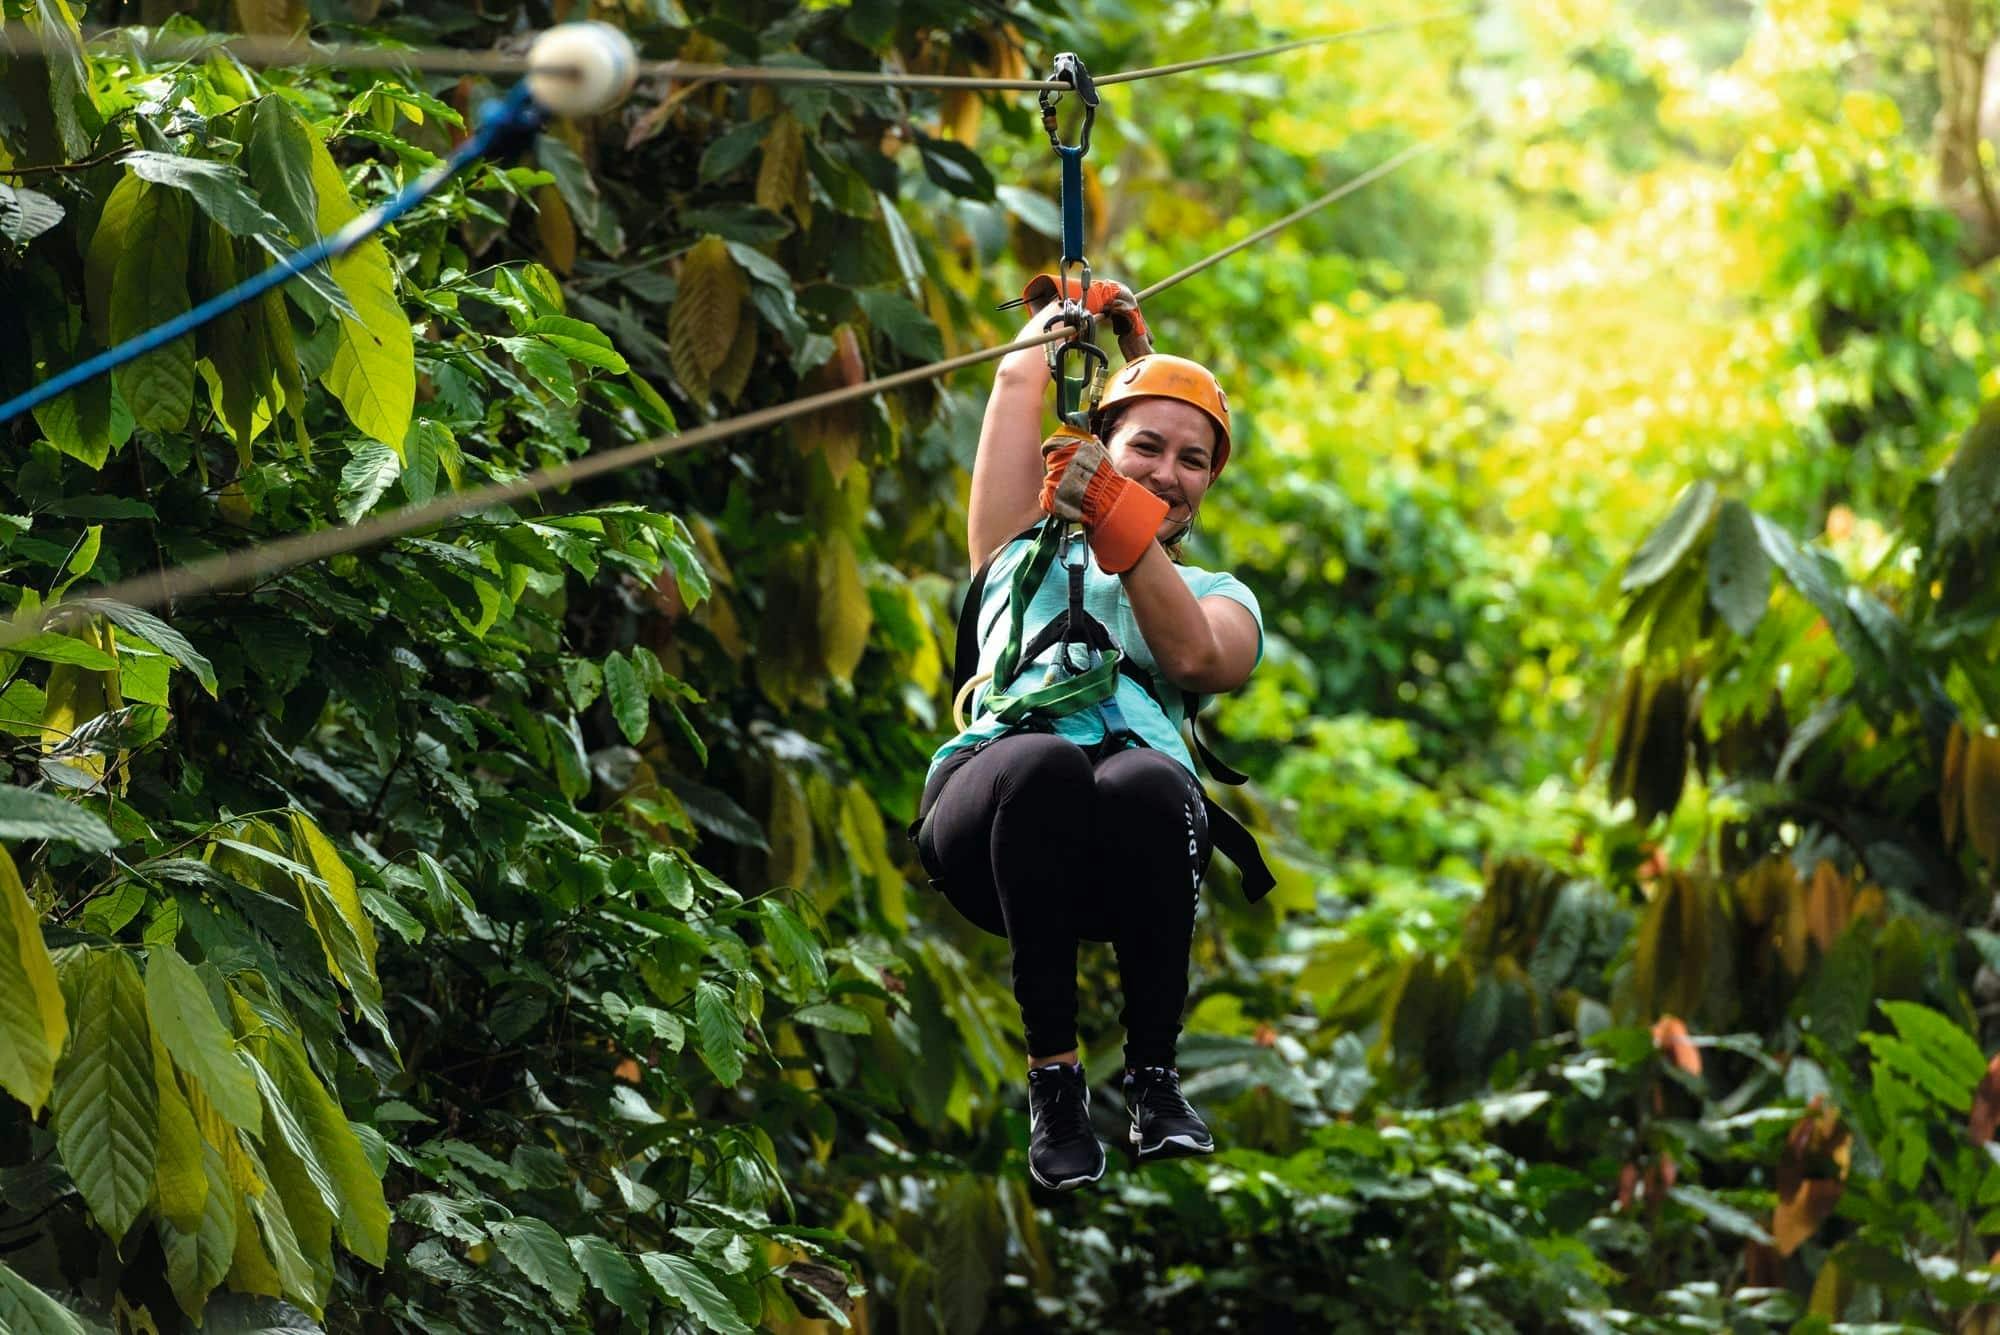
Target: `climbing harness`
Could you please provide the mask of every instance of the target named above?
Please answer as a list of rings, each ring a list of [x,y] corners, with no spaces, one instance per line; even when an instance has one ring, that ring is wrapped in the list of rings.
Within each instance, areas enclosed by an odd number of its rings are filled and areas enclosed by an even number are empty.
[[[978,616],[995,553],[977,571],[961,607],[954,661],[954,721],[964,731],[966,702],[984,685],[988,692],[978,707],[1010,730],[1049,731],[1055,720],[1096,709],[1103,728],[1103,746],[1112,749],[1146,744],[1127,722],[1116,698],[1120,676],[1131,678],[1166,711],[1161,685],[1126,655],[1109,630],[1085,608],[1085,580],[1090,558],[1079,525],[1052,515],[1019,537],[1032,540],[1010,583],[1006,610],[1007,636],[991,674],[972,675],[980,641]],[[1085,254],[1082,167],[1099,98],[1087,69],[1077,55],[1059,54],[1040,102],[1044,128],[1061,162],[1062,261],[1053,282],[1037,278],[1021,300],[1060,300],[1049,325],[1062,325],[1070,337],[1047,348],[1061,427],[1043,448],[1045,455],[1065,441],[1090,438],[1103,393],[1109,358],[1094,343],[1096,319],[1104,304]],[[1217,462],[1227,457],[1228,405],[1212,376],[1190,361],[1153,354],[1134,361],[1120,377],[1127,398],[1167,395],[1193,402],[1218,423],[1224,443]],[[1231,814],[1203,794],[1215,846],[1240,868],[1248,897],[1261,898],[1275,883],[1252,836]],[[1027,607],[1059,561],[1065,571],[1067,595],[1064,610],[1023,643]],[[1198,734],[1199,697],[1183,691],[1181,704],[1198,752],[1213,778],[1241,784],[1247,777],[1219,762]],[[1064,143],[1056,114],[1065,87],[1076,95],[1084,108],[1077,144]],[[1015,692],[1015,682],[1026,665],[1038,662],[1053,649],[1056,655],[1037,687]],[[1133,304],[1133,321],[1143,334],[1143,318]]]

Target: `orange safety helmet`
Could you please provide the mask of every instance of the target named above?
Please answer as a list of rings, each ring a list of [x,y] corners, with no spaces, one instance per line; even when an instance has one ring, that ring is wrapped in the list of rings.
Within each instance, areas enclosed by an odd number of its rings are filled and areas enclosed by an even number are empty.
[[[1197,407],[1214,422],[1220,432],[1210,477],[1218,477],[1228,459],[1231,447],[1230,414],[1226,395],[1213,373],[1193,360],[1162,353],[1153,353],[1133,359],[1118,373],[1102,396],[1093,422],[1101,429],[1107,413],[1121,403],[1143,398],[1171,398]]]

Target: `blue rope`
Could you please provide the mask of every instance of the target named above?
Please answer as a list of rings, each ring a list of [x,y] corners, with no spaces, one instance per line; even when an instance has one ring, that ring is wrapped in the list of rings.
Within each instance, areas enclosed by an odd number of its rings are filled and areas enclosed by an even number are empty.
[[[1085,150],[1080,146],[1068,146],[1057,144],[1056,150],[1061,160],[1061,224],[1062,260],[1065,265],[1082,261],[1084,253],[1084,192],[1082,167]]]
[[[0,405],[1,425],[93,379],[189,334],[218,317],[323,262],[345,255],[377,232],[410,212],[467,165],[496,149],[507,151],[525,147],[539,130],[545,117],[522,81],[503,98],[482,107],[474,133],[441,162],[380,205],[355,217],[341,228],[218,295],[169,320],[60,373]]]

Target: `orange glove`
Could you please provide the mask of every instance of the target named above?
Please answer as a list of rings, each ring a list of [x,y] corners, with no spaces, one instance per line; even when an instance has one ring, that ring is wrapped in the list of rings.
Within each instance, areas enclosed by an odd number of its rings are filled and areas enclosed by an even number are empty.
[[[1101,441],[1095,435],[1060,427],[1042,446],[1046,472],[1039,500],[1044,513],[1084,523],[1088,543],[1106,573],[1121,574],[1135,566],[1151,545],[1170,508],[1168,503],[1115,470]]]
[[[1108,319],[1117,337],[1121,354],[1128,362],[1154,351],[1150,334],[1136,298],[1124,285],[1112,280],[1096,280],[1091,282],[1083,298],[1085,310]],[[1039,274],[1028,283],[1018,304],[1026,304],[1034,314],[1057,298],[1059,290],[1072,297],[1076,295],[1079,280],[1066,278],[1060,286],[1055,275]]]

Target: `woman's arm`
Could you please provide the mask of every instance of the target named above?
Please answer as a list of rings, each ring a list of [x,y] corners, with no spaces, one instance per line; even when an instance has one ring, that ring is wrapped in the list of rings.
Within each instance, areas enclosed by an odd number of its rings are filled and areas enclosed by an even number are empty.
[[[1235,690],[1247,681],[1255,664],[1260,636],[1255,618],[1240,602],[1219,595],[1196,599],[1156,541],[1134,567],[1121,576],[1135,619],[1156,662],[1173,686],[1203,694],[1221,694]]]
[[[1051,379],[1044,347],[1013,352],[1000,362],[985,412],[974,465],[968,511],[968,550],[972,566],[977,567],[998,547],[1043,518],[1038,499],[1044,470],[1040,449],[1043,439],[1044,402]],[[1045,332],[1046,311],[1030,319],[1018,338]]]

